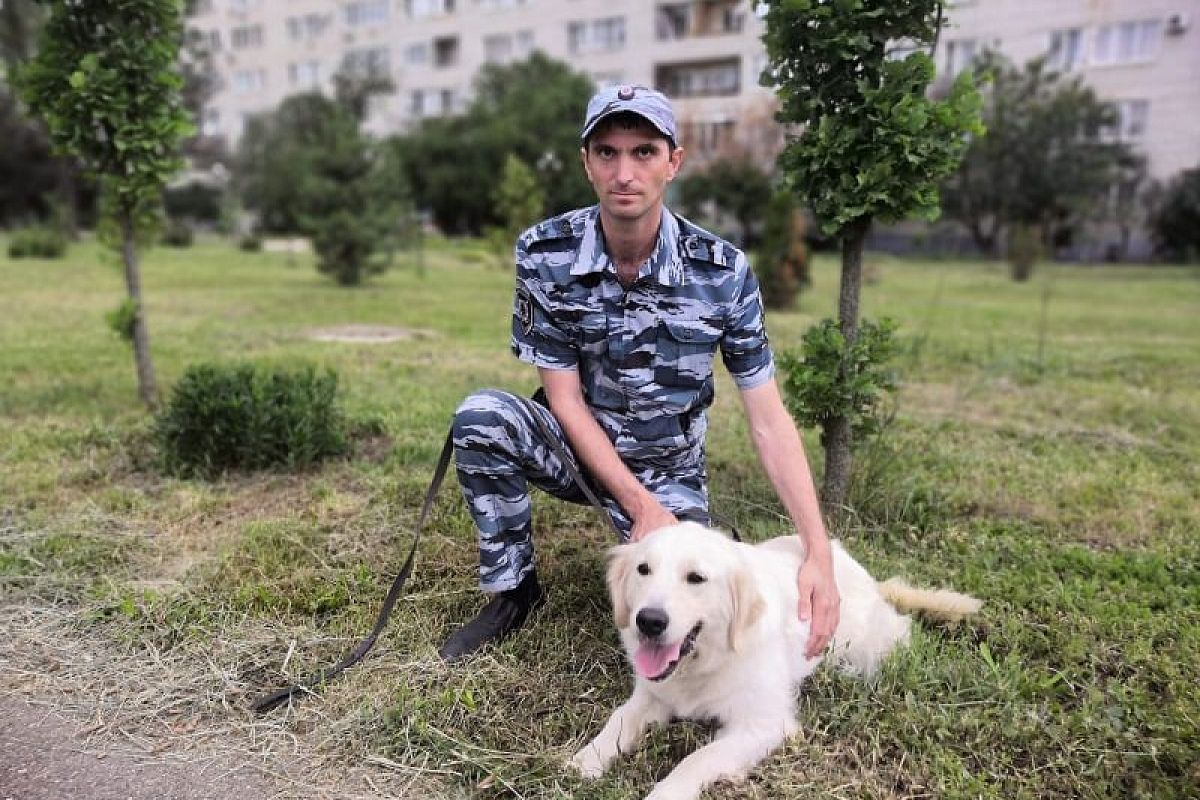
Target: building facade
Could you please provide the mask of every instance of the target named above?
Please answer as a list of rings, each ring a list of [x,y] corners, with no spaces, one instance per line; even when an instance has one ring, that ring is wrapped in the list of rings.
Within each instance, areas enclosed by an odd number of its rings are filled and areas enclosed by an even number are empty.
[[[651,0],[200,0],[188,24],[213,52],[219,87],[200,120],[202,131],[236,143],[248,116],[273,108],[289,94],[312,89],[329,90],[334,73],[345,66],[389,76],[396,92],[374,99],[366,125],[375,133],[402,132],[426,117],[462,112],[468,102],[474,75],[483,64],[516,61],[538,49],[588,74],[599,85],[634,83],[656,86],[675,100],[683,142],[698,160],[737,145],[763,156],[779,145],[772,92],[758,84],[766,59],[760,39],[764,27],[754,3],[741,0],[658,2]],[[986,47],[996,48],[1018,63],[1046,53],[1055,69],[1082,76],[1102,98],[1116,103],[1121,123],[1112,134],[1128,140],[1147,156],[1150,176],[1163,179],[1200,162],[1200,0],[947,0],[948,20],[933,57],[945,77],[962,70]]]

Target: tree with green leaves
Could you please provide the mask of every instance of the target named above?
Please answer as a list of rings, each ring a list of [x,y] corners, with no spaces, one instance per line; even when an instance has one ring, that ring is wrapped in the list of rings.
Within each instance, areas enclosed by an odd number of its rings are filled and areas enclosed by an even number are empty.
[[[408,200],[406,176],[394,153],[363,134],[354,110],[362,107],[358,92],[353,103],[348,105],[315,92],[289,96],[274,111],[251,118],[240,143],[234,177],[246,207],[258,213],[261,230],[310,236],[318,258],[318,270],[345,286],[361,284],[365,278],[386,269],[388,261],[382,255],[397,234]]]
[[[762,230],[762,222],[772,197],[771,177],[748,157],[718,158],[700,170],[689,173],[678,181],[681,210],[690,217],[702,216],[706,205],[711,203],[717,212],[731,217],[738,225],[742,247],[749,249],[757,246]]]
[[[1043,57],[1018,67],[998,52],[985,50],[975,62],[974,72],[985,84],[982,116],[988,134],[971,139],[959,169],[946,181],[943,190],[945,213],[963,224],[980,250],[994,256],[1006,242],[1014,279],[1028,279],[1036,256],[1058,232],[1077,228],[1096,209],[1096,200],[1137,166],[1129,147],[1107,133],[1118,121],[1113,106],[1103,102],[1077,77],[1068,77],[1047,68]]]
[[[479,233],[489,225],[503,225],[493,201],[509,153],[515,155],[532,168],[545,195],[545,212],[551,214],[594,203],[594,195],[580,164],[579,120],[594,89],[589,77],[537,51],[529,59],[505,65],[485,65],[477,76],[472,100],[464,115],[427,119],[411,133],[394,139],[393,144],[408,167],[413,192],[421,207],[431,210],[435,223],[445,231]]]
[[[779,161],[781,172],[828,232],[842,238],[842,260],[838,323],[843,357],[835,359],[840,383],[854,383],[857,365],[851,358],[858,335],[863,243],[873,220],[893,221],[915,216],[933,219],[939,214],[938,183],[958,165],[968,133],[981,134],[979,96],[970,73],[960,75],[943,101],[929,98],[927,89],[934,77],[934,61],[920,48],[932,48],[943,20],[939,0],[771,0],[765,3],[765,43],[769,61],[761,81],[777,90],[781,105],[779,121],[803,126],[801,134],[790,139]],[[823,501],[831,508],[844,507],[850,480],[852,435],[848,409],[831,408],[822,413],[822,442],[825,454]],[[889,47],[900,41],[918,48],[903,58],[889,57]]]
[[[1180,172],[1167,185],[1154,192],[1149,220],[1152,241],[1157,255],[1168,260],[1181,261],[1200,258],[1200,166]]]
[[[534,171],[517,156],[510,153],[506,159],[500,182],[494,197],[496,215],[503,221],[502,225],[489,229],[488,240],[502,266],[511,266],[514,242],[521,233],[544,216],[545,196]]]
[[[183,22],[179,0],[48,0],[50,15],[41,36],[37,55],[19,73],[18,84],[26,104],[47,122],[54,146],[78,159],[86,170],[98,177],[117,237],[111,244],[120,248],[131,315],[131,329],[140,398],[153,409],[158,400],[141,289],[138,242],[149,237],[166,180],[182,166],[177,151],[180,140],[193,130],[182,105],[180,93],[182,82],[178,69]]]

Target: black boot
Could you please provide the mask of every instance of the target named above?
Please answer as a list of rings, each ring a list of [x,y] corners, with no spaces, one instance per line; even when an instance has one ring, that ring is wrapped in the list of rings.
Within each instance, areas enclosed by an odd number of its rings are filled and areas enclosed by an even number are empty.
[[[453,662],[461,659],[490,642],[498,642],[521,627],[530,613],[545,602],[545,594],[538,581],[536,572],[530,571],[516,588],[494,595],[475,618],[453,633],[438,653],[445,662]]]

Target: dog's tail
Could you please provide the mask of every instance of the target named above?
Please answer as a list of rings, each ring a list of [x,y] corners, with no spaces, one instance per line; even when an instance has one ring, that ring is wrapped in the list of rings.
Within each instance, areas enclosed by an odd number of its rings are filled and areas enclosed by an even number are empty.
[[[957,622],[978,612],[982,605],[982,601],[964,594],[946,589],[923,589],[914,587],[898,577],[894,577],[877,585],[884,598],[899,610],[905,612],[921,612],[933,619],[949,622]]]

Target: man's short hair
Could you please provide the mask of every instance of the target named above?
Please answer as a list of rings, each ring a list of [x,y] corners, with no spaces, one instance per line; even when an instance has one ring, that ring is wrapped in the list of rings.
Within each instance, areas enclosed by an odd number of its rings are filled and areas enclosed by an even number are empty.
[[[583,141],[583,146],[586,151],[590,147],[591,142],[596,136],[605,134],[615,129],[625,131],[635,131],[649,134],[653,137],[665,140],[672,152],[676,147],[676,142],[657,128],[651,121],[633,111],[622,111],[608,115],[599,121]]]

